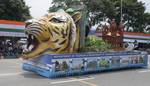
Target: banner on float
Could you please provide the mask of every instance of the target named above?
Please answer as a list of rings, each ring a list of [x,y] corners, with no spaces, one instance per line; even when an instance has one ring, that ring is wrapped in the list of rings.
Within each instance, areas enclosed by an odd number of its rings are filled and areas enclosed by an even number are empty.
[[[147,65],[145,64],[146,60],[145,55],[128,55],[126,56],[108,56],[96,57],[88,58],[86,57],[82,58],[84,57],[78,58],[67,58],[69,59],[65,58],[63,60],[63,56],[59,59],[60,58],[54,59],[54,58],[51,60],[52,62],[53,71],[56,72],[63,72],[70,71],[75,72],[84,71],[88,71],[103,70],[107,69],[120,68],[132,66],[141,65]]]

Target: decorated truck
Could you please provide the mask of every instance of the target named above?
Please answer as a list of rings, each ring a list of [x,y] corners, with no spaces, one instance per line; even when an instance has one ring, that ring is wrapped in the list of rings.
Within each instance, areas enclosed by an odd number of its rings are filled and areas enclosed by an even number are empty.
[[[122,30],[115,30],[116,26],[112,25],[113,31],[116,31],[112,33],[110,29],[105,32],[106,36],[104,41],[95,37],[85,37],[85,28],[80,27],[86,24],[82,24],[81,21],[83,21],[83,14],[80,12],[75,12],[71,14],[66,13],[68,12],[63,11],[59,11],[57,12],[53,12],[46,15],[38,19],[33,19],[26,22],[26,25],[25,32],[28,38],[27,39],[27,46],[25,50],[26,52],[21,56],[24,60],[23,67],[24,70],[31,71],[41,75],[49,78],[56,77],[64,76],[79,75],[98,72],[106,70],[111,70],[115,69],[128,68],[143,67],[147,67],[148,56],[147,53],[138,51],[124,51],[122,47],[122,43],[121,39],[123,35]],[[115,44],[115,46],[113,46],[114,43],[118,43],[119,45]],[[114,41],[112,43],[110,39]]]

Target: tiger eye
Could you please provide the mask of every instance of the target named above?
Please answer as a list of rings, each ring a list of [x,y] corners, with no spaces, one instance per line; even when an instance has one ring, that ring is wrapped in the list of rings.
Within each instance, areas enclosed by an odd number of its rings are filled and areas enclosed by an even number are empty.
[[[50,20],[50,22],[59,23],[63,22],[55,18],[54,18]]]

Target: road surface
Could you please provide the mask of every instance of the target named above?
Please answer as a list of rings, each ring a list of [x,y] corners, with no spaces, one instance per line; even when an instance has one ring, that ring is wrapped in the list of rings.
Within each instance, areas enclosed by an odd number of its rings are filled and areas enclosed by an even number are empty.
[[[130,69],[113,71],[107,72],[103,72],[95,74],[92,74],[84,76],[77,76],[61,78],[51,79],[46,78],[30,72],[24,71],[21,69],[21,65],[22,61],[21,59],[1,59],[0,62],[0,86],[150,86],[150,67],[149,67],[146,69]],[[150,60],[149,61],[150,63]]]

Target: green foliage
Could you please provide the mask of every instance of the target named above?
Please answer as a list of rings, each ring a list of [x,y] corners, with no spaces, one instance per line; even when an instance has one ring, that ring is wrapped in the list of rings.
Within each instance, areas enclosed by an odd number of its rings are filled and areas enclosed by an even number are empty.
[[[144,26],[146,26],[145,32],[148,33],[150,33],[150,13],[145,13],[144,16],[143,21],[144,19]]]
[[[80,0],[53,0],[52,4],[54,5],[52,7],[49,8],[49,12],[56,12],[57,10],[62,9],[66,10],[70,8],[78,9],[78,6],[75,6],[75,5],[80,5],[81,3],[80,2],[81,2]],[[75,7],[74,7],[75,6]]]
[[[103,59],[99,61],[99,65],[102,67],[109,67],[110,64],[108,60]]]
[[[0,19],[12,20],[23,21],[27,20],[27,19],[31,18],[31,17],[29,13],[29,7],[25,5],[25,4],[24,0],[0,0],[0,15],[1,13]]]
[[[140,2],[137,1],[139,0],[122,0],[122,19],[125,24],[126,29],[127,27],[126,31],[130,31],[129,27],[130,28],[131,27],[134,29],[131,31],[138,32],[144,32],[144,28],[148,25],[148,21],[145,20],[145,17],[150,17],[150,15],[146,15],[145,10],[144,3]],[[107,19],[111,20],[114,19],[119,23],[121,19],[120,20],[121,12],[121,0],[84,0],[85,3],[86,1],[87,9],[93,16],[92,15],[91,19],[93,23],[93,24],[97,23],[101,20],[105,20]]]
[[[56,9],[54,10],[61,8],[67,9],[69,7],[73,6],[73,5],[78,3],[81,2],[86,6],[86,10],[89,18],[90,18],[92,25],[97,24],[101,21],[105,21],[107,20],[112,21],[110,20],[114,19],[119,23],[121,19],[120,14],[121,16],[121,0],[53,0],[53,4],[55,4],[51,7],[50,8],[50,12],[52,9]],[[149,18],[150,18],[150,14],[149,13],[145,13],[145,10],[144,3],[140,2],[137,0],[122,0],[122,19],[125,24],[126,29],[124,30],[129,31],[130,31],[130,27],[134,29],[131,31],[138,32],[145,32],[145,28],[149,25],[150,25]],[[148,31],[146,32],[150,32],[148,28]],[[76,7],[78,7],[77,5]]]
[[[81,51],[86,52],[102,52],[100,51],[104,52],[102,51],[108,51],[112,49],[111,45],[105,42],[101,39],[97,37],[93,36],[88,36],[90,37],[87,37],[85,41],[85,45],[81,50]]]

